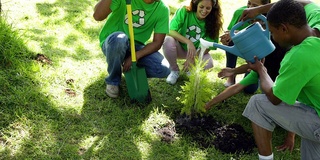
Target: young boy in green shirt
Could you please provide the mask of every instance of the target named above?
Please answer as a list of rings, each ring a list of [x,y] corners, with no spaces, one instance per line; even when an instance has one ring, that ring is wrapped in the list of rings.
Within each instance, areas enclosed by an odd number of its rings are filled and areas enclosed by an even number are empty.
[[[197,50],[200,46],[200,38],[204,39],[211,42],[218,42],[219,36],[219,32],[222,27],[222,17],[220,5],[218,0],[192,0],[189,6],[183,6],[176,11],[175,14],[170,23],[170,30],[168,35],[167,35],[163,44],[163,52],[170,65],[171,72],[165,81],[170,84],[175,84],[179,76],[180,72],[179,67],[177,63],[177,59],[186,59],[184,66],[184,71],[188,71],[189,65],[193,63],[195,55],[196,56]],[[208,63],[203,68],[208,69],[213,67],[213,60],[209,53],[210,49],[216,49],[215,47],[211,47],[205,51],[202,59]]]
[[[260,81],[260,87],[265,94],[259,94],[252,96],[245,109],[243,115],[252,121],[252,126],[259,154],[259,159],[273,159],[272,147],[271,143],[272,133],[276,125],[280,126],[290,132],[297,134],[301,137],[301,159],[320,159],[320,64],[320,54],[316,54],[320,49],[320,38],[316,37],[319,31],[310,27],[307,23],[306,13],[302,5],[296,1],[288,0],[280,0],[272,6],[267,16],[269,28],[273,38],[277,42],[284,48],[290,48],[283,59],[281,65],[277,79],[273,82],[269,76],[262,62],[256,59],[256,63],[249,63],[249,67],[253,70],[258,73]]]
[[[158,51],[161,47],[165,36],[169,31],[169,8],[160,0],[131,0],[132,13],[133,19],[133,26],[135,43],[137,66],[145,68],[147,77],[163,78],[169,75],[170,71],[168,67],[161,61],[165,58]],[[131,53],[129,43],[129,35],[126,6],[126,0],[101,0],[95,5],[94,16],[95,20],[100,21],[107,19],[100,33],[99,39],[100,41],[100,45],[108,63],[108,68],[107,70],[109,74],[105,80],[107,85],[106,92],[109,97],[116,98],[119,94],[119,86],[121,82],[122,72],[130,71],[131,63]],[[152,34],[153,36],[152,42],[146,44]]]
[[[245,87],[250,85],[259,83],[259,76],[256,72],[252,71],[245,78],[238,83],[235,84],[226,89],[221,93],[215,97],[209,102],[205,106],[208,111],[212,106],[242,91]],[[308,25],[313,27],[317,37],[320,37],[319,31],[320,29],[320,21],[319,23],[320,17],[320,7],[314,3],[310,1],[299,1],[304,7],[306,14]],[[265,58],[265,62],[264,64],[267,69],[267,72],[274,82],[278,74],[279,66],[282,59],[285,48],[282,52],[281,49],[275,42],[277,53],[272,53]],[[246,10],[244,13],[249,18],[253,18],[259,14],[266,13],[274,3],[252,8]],[[277,146],[278,150],[283,150],[288,149],[292,152],[294,144],[294,139],[295,135],[289,132],[284,144],[280,146]],[[230,76],[234,74],[240,73],[244,73],[248,68],[248,64],[242,66],[242,68],[237,68],[230,70],[224,70],[222,76],[226,76],[226,75]],[[269,9],[259,9],[265,7]]]

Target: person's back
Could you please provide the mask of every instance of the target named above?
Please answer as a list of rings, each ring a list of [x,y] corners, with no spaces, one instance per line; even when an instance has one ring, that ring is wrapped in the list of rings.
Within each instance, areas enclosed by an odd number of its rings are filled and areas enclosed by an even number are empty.
[[[320,51],[320,38],[314,37],[309,37],[297,45],[292,47],[289,52],[288,51],[281,63],[281,67],[279,71],[279,75],[276,80],[273,89],[274,94],[283,101],[289,104],[293,103],[297,100],[307,105],[312,106],[316,106],[320,107],[320,84],[319,86],[320,78],[320,54],[316,54]],[[316,108],[316,109],[320,116],[320,110]]]

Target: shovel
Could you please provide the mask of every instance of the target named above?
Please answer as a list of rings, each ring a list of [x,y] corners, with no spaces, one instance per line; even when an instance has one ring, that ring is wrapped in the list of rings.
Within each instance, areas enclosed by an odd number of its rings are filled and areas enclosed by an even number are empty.
[[[130,41],[131,52],[132,62],[131,69],[128,71],[124,73],[127,86],[129,95],[130,98],[132,103],[137,102],[145,102],[149,103],[151,100],[151,95],[149,90],[147,78],[145,68],[137,67],[136,64],[136,58],[134,36],[133,30],[132,17],[131,0],[126,0],[126,4],[128,19],[128,25]]]

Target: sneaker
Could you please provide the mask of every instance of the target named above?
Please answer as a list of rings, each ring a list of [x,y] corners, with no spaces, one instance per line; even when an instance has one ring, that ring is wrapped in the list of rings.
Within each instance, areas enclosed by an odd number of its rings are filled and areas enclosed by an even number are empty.
[[[174,84],[175,84],[179,76],[179,71],[171,71],[171,72],[168,76],[166,80],[166,82],[173,85]]]
[[[119,87],[114,85],[108,85],[108,83],[106,89],[106,93],[109,97],[113,98],[117,98],[119,95]]]

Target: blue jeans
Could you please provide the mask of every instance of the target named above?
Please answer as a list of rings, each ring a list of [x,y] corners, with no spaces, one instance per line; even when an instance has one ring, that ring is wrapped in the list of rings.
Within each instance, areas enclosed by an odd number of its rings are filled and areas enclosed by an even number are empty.
[[[122,65],[124,61],[131,53],[130,49],[129,40],[126,34],[122,32],[114,32],[113,34],[109,35],[105,41],[102,46],[102,51],[106,57],[106,61],[108,65],[108,69],[107,70],[109,74],[105,80],[107,84],[114,85],[118,85],[121,83],[122,71]],[[147,78],[163,78],[167,77],[170,73],[170,69],[161,62],[164,58],[161,53],[155,52],[141,58],[137,62],[137,67],[144,67],[146,71]],[[141,50],[145,45],[135,43],[135,47],[136,51]]]

